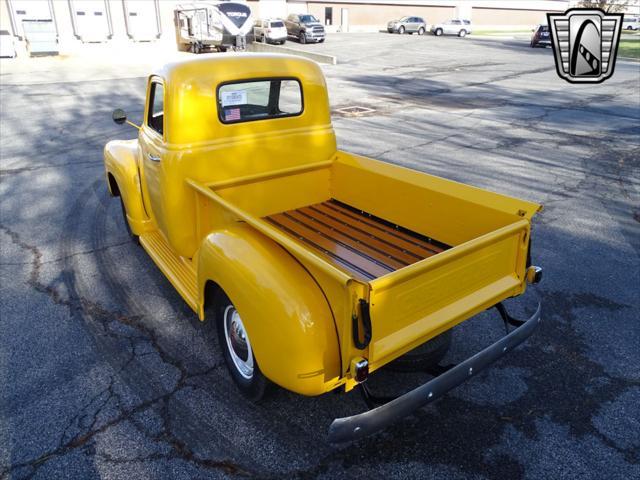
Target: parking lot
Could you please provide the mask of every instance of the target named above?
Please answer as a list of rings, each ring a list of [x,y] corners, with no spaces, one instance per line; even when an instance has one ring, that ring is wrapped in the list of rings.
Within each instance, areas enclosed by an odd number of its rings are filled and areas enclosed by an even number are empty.
[[[212,330],[203,326],[147,255],[127,237],[118,201],[109,197],[104,180],[102,148],[110,138],[134,138],[136,130],[111,122],[111,110],[123,107],[137,123],[142,117],[146,73],[164,54],[123,58],[0,60],[0,124],[0,478],[139,478],[314,478],[627,479],[640,477],[640,194],[640,63],[618,61],[613,78],[600,85],[572,85],[557,77],[551,49],[530,49],[526,38],[494,39],[372,34],[330,34],[324,44],[288,46],[337,56],[339,63],[325,69],[339,148],[544,204],[533,230],[533,263],[544,267],[544,281],[521,302],[510,304],[516,312],[527,312],[537,294],[543,303],[543,322],[532,338],[494,366],[432,404],[381,433],[349,445],[332,446],[324,438],[332,419],[361,412],[366,408],[358,393],[307,398],[277,389],[259,406],[246,402],[231,383]],[[456,328],[447,362],[461,361],[500,337],[504,329],[495,312],[487,312]],[[371,389],[381,393],[403,392],[428,380],[427,373],[399,374],[382,370],[370,379]],[[371,110],[355,116],[339,110],[357,105]]]

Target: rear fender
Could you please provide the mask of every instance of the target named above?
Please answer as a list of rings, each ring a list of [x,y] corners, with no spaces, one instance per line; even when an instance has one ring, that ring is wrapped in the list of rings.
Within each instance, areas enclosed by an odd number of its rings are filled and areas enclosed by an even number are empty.
[[[107,143],[104,149],[104,162],[108,188],[111,195],[120,196],[125,206],[128,220],[132,233],[138,235],[151,230],[151,223],[145,210],[141,194],[139,174],[137,163],[138,147],[137,140],[116,140]],[[110,176],[114,179],[117,186],[117,191],[114,190]]]
[[[249,337],[259,366],[266,377],[286,389],[305,395],[319,395],[338,386],[341,367],[338,338],[332,313],[324,294],[306,269],[282,247],[246,224],[238,223],[226,229],[211,233],[204,239],[198,254],[198,286],[200,294],[200,317],[204,319],[204,294],[208,282],[212,282],[222,289],[234,304],[241,316]]]

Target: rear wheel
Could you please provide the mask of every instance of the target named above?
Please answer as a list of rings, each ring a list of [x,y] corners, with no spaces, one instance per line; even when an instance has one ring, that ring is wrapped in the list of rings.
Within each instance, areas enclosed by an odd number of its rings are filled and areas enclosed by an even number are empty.
[[[215,320],[218,332],[219,343],[228,369],[237,387],[246,398],[254,402],[258,401],[263,397],[269,382],[260,370],[254,355],[250,340],[241,317],[233,304],[225,294],[219,293],[214,303],[215,315]]]
[[[400,34],[404,34],[406,30],[404,26],[400,26],[399,30],[398,28],[398,33]]]
[[[451,345],[452,339],[452,331],[448,330],[390,363],[387,368],[400,372],[409,372],[427,369],[437,364],[443,359]]]
[[[443,30],[441,28],[437,28],[439,29],[436,29],[434,33],[435,33],[436,36],[441,36],[443,34]]]
[[[422,27],[420,27],[418,31],[418,35],[424,35],[425,33],[425,29]]]
[[[264,34],[262,34],[260,38],[261,43],[267,43],[267,42],[266,38]]]

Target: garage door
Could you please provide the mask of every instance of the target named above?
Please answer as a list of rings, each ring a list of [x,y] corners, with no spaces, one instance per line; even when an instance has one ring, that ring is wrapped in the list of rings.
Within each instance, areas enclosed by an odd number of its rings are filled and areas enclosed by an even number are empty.
[[[92,0],[70,1],[71,14],[75,27],[75,32],[82,42],[103,42],[109,40],[111,33],[106,2],[103,0]]]
[[[50,54],[58,54],[59,50],[58,46],[56,29],[52,20],[23,20],[22,25],[27,46],[30,56],[34,56]]]
[[[160,33],[158,30],[157,13],[158,6],[156,1],[152,0],[124,0],[125,13],[127,22],[127,33],[134,41],[149,41],[157,38]]]

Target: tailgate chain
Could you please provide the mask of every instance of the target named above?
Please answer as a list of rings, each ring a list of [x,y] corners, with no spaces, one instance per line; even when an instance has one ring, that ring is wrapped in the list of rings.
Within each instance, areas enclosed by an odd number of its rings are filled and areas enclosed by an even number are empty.
[[[369,303],[363,299],[359,299],[360,311],[360,317],[362,318],[363,330],[363,342],[360,341],[359,324],[359,317],[356,313],[352,315],[352,328],[353,340],[356,347],[361,350],[365,349],[370,343],[372,336],[372,329],[370,315]]]

